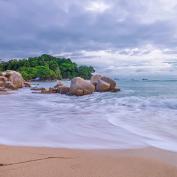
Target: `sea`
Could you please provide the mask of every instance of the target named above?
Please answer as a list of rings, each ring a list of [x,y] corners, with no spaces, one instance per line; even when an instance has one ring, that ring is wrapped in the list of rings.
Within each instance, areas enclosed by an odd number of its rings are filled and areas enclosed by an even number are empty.
[[[95,93],[91,95],[80,97],[55,94],[35,94],[28,88],[21,89],[10,94],[0,96],[0,144],[8,145],[35,146],[86,149],[123,149],[153,147],[177,152],[177,80],[173,79],[161,79],[157,80],[149,79],[122,79],[114,78],[122,91],[115,93]],[[55,86],[55,82],[35,82],[32,86],[45,87]],[[67,85],[70,81],[64,81]]]

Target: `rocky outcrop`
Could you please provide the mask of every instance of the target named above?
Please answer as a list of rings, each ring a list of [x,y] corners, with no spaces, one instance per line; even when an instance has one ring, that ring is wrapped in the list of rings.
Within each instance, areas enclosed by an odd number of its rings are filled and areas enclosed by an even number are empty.
[[[31,90],[35,91],[32,93],[36,93],[49,94],[59,93],[62,94],[66,94],[66,95],[70,93],[70,88],[65,86],[61,86],[57,88],[32,88]]]
[[[21,74],[18,72],[10,70],[6,70],[8,71],[5,71],[1,73],[0,74],[0,91],[5,91],[3,90],[7,91],[10,90],[14,90],[25,87],[31,87],[31,84],[28,82],[24,81],[24,80]]]
[[[79,77],[77,77],[71,80],[70,89],[70,94],[72,95],[81,96],[91,94],[95,91],[95,86],[89,81],[83,79]]]
[[[3,72],[2,71],[2,76],[6,78],[7,78],[7,79],[6,83],[8,81],[6,88],[7,87],[8,89],[9,85],[11,85],[10,87],[10,89],[13,84],[13,89],[16,89],[24,87],[24,80],[22,76],[19,72],[8,70]]]
[[[51,94],[56,93],[79,96],[87,95],[91,94],[96,91],[97,92],[116,92],[121,90],[116,86],[116,82],[110,78],[105,76],[99,75],[95,75],[91,77],[91,80],[84,80],[83,78],[77,77],[76,77],[71,80],[70,87],[64,85],[61,81],[57,81],[57,84],[52,88],[40,88],[34,87],[30,89],[33,90],[33,94],[34,93]],[[1,73],[0,76],[0,91],[15,90],[24,87],[31,87],[30,83],[25,81],[20,73],[15,71],[8,70],[6,71]]]
[[[91,83],[95,85],[97,93],[98,92],[108,92],[106,91],[115,92],[120,91],[120,89],[116,87],[116,82],[113,80],[111,78],[99,75],[94,75],[93,77],[92,75],[91,82]]]
[[[32,90],[39,91],[41,92],[33,92],[35,93],[50,94],[54,93],[58,93],[62,94],[80,96],[87,95],[91,94],[96,91],[97,92],[115,92],[120,91],[120,89],[116,87],[116,82],[110,78],[104,76],[98,75],[94,75],[96,76],[92,76],[91,81],[82,79],[84,78],[77,77],[72,79],[70,85],[70,87],[65,86],[61,81],[57,81],[57,84],[52,88],[47,89],[45,88],[32,88]]]

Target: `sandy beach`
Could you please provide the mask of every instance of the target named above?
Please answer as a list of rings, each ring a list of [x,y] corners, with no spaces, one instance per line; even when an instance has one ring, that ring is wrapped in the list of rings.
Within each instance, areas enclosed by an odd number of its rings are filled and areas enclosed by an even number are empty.
[[[168,151],[164,151],[157,149],[148,148],[144,149],[128,150],[74,150],[70,149],[48,148],[19,147],[4,146],[0,146],[0,177],[177,177],[177,154]]]

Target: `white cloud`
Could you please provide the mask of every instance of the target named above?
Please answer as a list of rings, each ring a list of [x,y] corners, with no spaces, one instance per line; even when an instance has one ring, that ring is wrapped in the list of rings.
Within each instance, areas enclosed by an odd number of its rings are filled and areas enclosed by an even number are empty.
[[[139,22],[147,24],[154,23],[158,21],[166,21],[175,20],[175,19],[177,16],[177,1],[175,0],[144,0],[138,1],[135,0],[131,1],[133,9],[131,10],[135,11],[134,16],[137,20],[141,20]]]
[[[102,1],[91,1],[93,2],[89,2],[87,5],[86,10],[94,13],[102,13],[111,8],[111,6],[109,4]]]
[[[92,65],[96,67],[98,72],[101,72],[114,75],[118,74],[119,75],[124,75],[129,74],[133,76],[134,75],[138,75],[145,74],[149,75],[154,74],[172,74],[176,75],[177,71],[176,66],[173,65],[172,59],[177,58],[177,53],[173,52],[172,50],[170,54],[170,49],[160,49],[155,47],[151,45],[149,45],[139,48],[130,48],[119,50],[110,50],[88,51],[81,51],[75,55],[72,53],[65,53],[64,56],[66,56],[74,58],[76,62],[80,63],[81,64],[88,64]]]

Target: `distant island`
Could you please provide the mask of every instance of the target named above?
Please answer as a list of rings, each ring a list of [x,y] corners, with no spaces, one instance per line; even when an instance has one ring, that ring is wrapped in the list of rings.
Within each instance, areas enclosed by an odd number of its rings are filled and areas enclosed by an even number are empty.
[[[14,59],[7,61],[0,61],[0,72],[8,70],[12,70],[20,72],[25,80],[32,80],[36,79],[43,80],[54,80],[59,79],[57,80],[66,79],[71,79],[75,77],[81,77],[85,79],[90,79],[92,75],[95,71],[93,67],[84,65],[80,66],[73,62],[68,58],[63,58],[51,56],[51,55],[44,54],[38,57],[30,57],[26,59],[22,59],[16,60],[18,59]]]

